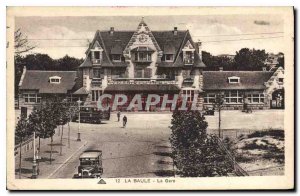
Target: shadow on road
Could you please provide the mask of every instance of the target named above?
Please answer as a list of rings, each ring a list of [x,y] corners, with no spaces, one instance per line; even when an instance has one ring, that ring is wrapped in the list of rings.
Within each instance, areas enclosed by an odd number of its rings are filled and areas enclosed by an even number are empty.
[[[22,168],[21,169],[21,173],[24,174],[28,174],[32,173],[32,169]],[[20,170],[19,168],[17,169],[15,169],[15,173],[16,175],[19,174]]]
[[[41,157],[41,159],[39,159],[39,162],[50,162],[50,158],[46,157]],[[29,158],[24,158],[24,161],[33,162],[33,157],[27,157]],[[55,161],[56,160],[52,158],[51,161]]]
[[[172,170],[158,170],[154,172],[155,175],[161,177],[169,177],[174,176],[174,171]]]
[[[163,156],[171,157],[172,155],[172,153],[170,152],[153,152],[154,155]]]
[[[174,162],[160,160],[156,162],[159,164],[166,165],[172,165],[173,163]]]

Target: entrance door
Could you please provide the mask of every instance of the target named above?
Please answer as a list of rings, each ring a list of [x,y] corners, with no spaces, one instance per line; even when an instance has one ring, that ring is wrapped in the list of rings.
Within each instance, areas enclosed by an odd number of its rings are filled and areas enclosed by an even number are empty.
[[[275,91],[272,94],[272,100],[269,102],[271,102],[270,104],[272,105],[270,105],[272,109],[284,109],[284,89],[279,89]]]

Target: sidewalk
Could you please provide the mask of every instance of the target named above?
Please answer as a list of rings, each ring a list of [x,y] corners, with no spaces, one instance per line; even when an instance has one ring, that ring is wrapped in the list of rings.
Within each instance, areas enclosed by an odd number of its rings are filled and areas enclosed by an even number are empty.
[[[41,158],[39,162],[39,168],[40,172],[38,178],[48,178],[52,175],[69,159],[74,155],[88,143],[85,141],[78,142],[76,137],[75,133],[70,136],[70,148],[68,148],[68,139],[67,134],[68,130],[65,126],[63,139],[62,141],[63,145],[60,145],[60,137],[57,130],[55,135],[53,137],[52,160],[51,166],[50,164],[50,148],[51,150],[50,142],[50,138],[45,139],[41,139],[41,148],[39,154]],[[33,150],[26,152],[22,152],[22,169],[21,178],[31,178],[32,172]],[[15,158],[15,178],[19,180],[19,157],[18,154]],[[36,140],[36,145],[38,148],[38,140]],[[60,155],[60,151],[62,148],[62,155]]]

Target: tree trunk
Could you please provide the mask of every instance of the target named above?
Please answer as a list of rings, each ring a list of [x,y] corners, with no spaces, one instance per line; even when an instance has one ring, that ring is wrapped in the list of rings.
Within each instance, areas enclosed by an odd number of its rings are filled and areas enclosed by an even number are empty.
[[[19,163],[19,179],[21,179],[22,163],[21,165],[22,159],[22,139],[21,137],[20,146],[20,150]]]
[[[53,141],[53,136],[51,136],[50,150],[50,166],[52,163],[52,155]]]
[[[70,126],[68,121],[68,148],[70,148]]]
[[[58,126],[58,136],[60,136],[60,126]]]
[[[60,146],[60,157],[62,154],[62,149],[63,141],[62,143],[63,137],[63,125],[61,126],[62,128],[61,136],[60,143],[61,141]]]
[[[39,152],[40,150],[40,135],[39,138],[39,142],[38,147],[39,145]]]

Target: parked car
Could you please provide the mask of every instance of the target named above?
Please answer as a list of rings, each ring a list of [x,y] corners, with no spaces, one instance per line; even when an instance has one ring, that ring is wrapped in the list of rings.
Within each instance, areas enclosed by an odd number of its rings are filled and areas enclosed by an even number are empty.
[[[100,178],[103,173],[102,162],[102,151],[100,150],[86,150],[81,154],[79,158],[80,164],[78,167],[78,173],[73,175],[75,176],[72,178]]]
[[[204,115],[214,115],[215,110],[213,106],[208,106],[205,108]]]

